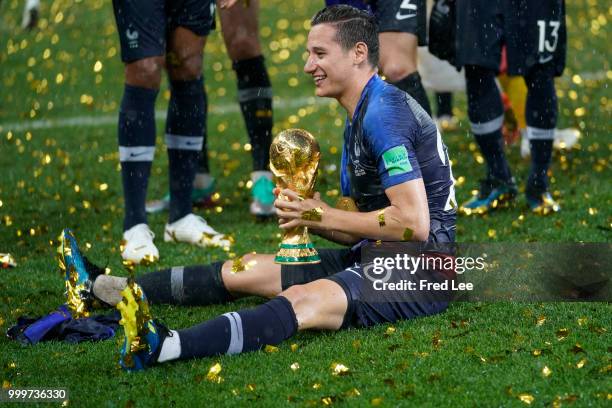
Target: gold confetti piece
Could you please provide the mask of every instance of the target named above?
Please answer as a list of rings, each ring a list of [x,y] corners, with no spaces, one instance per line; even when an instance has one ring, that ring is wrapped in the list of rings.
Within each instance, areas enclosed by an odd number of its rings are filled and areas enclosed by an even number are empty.
[[[378,406],[382,404],[383,400],[384,399],[379,397],[371,400],[371,405],[374,406]]]
[[[321,388],[321,384],[319,383],[314,383],[312,386],[313,389],[319,389]]]
[[[4,389],[9,389],[11,387],[11,383],[9,381],[5,380],[3,380],[2,387]]]
[[[14,258],[11,254],[7,253],[0,253],[0,268],[5,269],[15,267],[17,266],[16,262]]]
[[[351,397],[359,396],[361,395],[360,391],[356,388],[352,388],[352,389],[346,392],[345,395]]]
[[[337,376],[341,376],[349,374],[350,369],[348,367],[341,363],[332,363],[331,367],[332,371],[332,375]]]
[[[542,353],[542,350],[538,349],[534,349],[536,350],[533,350],[532,354],[537,357],[538,355],[539,357]]]
[[[394,334],[396,332],[396,328],[392,326],[391,326],[387,328],[385,334],[386,335],[388,336]]]
[[[528,405],[532,404],[535,399],[532,395],[524,393],[518,395],[519,400]]]
[[[560,329],[556,332],[557,340],[560,341],[564,340],[569,334],[569,330],[567,328],[563,328],[561,329]]]
[[[582,347],[579,343],[577,343],[569,350],[575,354],[582,353],[584,353],[584,349]]]
[[[323,207],[318,207],[305,211],[302,212],[301,217],[302,220],[310,221],[319,222],[323,219],[322,218],[324,212],[322,208]]]
[[[66,407],[69,406],[69,400],[64,400],[61,405],[62,407]]]
[[[489,229],[487,233],[488,237],[491,238],[495,238],[496,236],[496,230],[494,229]]]
[[[537,318],[536,325],[537,326],[542,326],[546,321],[546,316],[540,316]]]
[[[270,345],[266,345],[264,349],[265,352],[268,353],[275,353],[279,351],[279,348],[275,346]]]
[[[413,230],[409,229],[411,228],[407,228],[404,230],[403,237],[403,241],[410,241],[413,235]]]
[[[386,225],[385,218],[385,213],[384,215],[385,209],[382,209],[377,212],[377,217],[379,225],[381,228],[385,226]]]
[[[301,368],[300,367],[300,366],[298,362],[295,362],[290,366],[291,370],[296,371]]]
[[[235,274],[236,273],[242,272],[245,270],[245,266],[243,262],[243,256],[235,258],[232,262],[231,273]]]
[[[255,391],[256,385],[252,383],[250,383],[246,385],[246,389],[251,392]]]
[[[577,319],[577,322],[579,326],[582,326],[587,323],[588,320],[587,317],[582,317]]]
[[[321,399],[321,403],[324,405],[329,406],[327,405],[332,405],[333,401],[331,397],[324,397],[322,398]]]
[[[588,359],[584,358],[582,359],[576,363],[576,368],[580,369],[584,367],[586,364]]]
[[[340,197],[336,203],[335,208],[340,209],[346,211],[358,212],[359,211],[357,206],[354,200],[350,197]]]
[[[292,344],[291,344],[290,348],[292,352],[293,352],[297,351],[299,347],[298,344],[294,344],[296,343]]]
[[[542,374],[544,377],[548,377],[552,374],[552,370],[547,366],[544,366],[542,370]]]
[[[219,375],[222,370],[222,365],[218,362],[217,362],[209,368],[209,370],[206,376],[207,380],[214,383],[218,383],[222,382],[222,378]]]

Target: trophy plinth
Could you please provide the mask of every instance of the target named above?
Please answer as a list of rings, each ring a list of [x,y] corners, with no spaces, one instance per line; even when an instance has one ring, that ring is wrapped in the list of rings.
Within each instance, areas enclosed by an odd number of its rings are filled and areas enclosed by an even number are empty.
[[[276,179],[276,184],[281,188],[287,188],[293,190],[303,199],[312,197],[318,169],[320,156],[320,148],[315,138],[307,131],[300,129],[288,129],[278,134],[274,139],[270,147],[270,168]],[[286,264],[291,265],[320,263],[320,258],[309,236],[307,227],[296,227],[285,232],[274,260],[276,264]]]

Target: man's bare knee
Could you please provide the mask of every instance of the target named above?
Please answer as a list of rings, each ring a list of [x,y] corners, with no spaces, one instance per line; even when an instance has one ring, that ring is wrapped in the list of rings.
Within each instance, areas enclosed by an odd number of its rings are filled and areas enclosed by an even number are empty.
[[[164,59],[163,55],[158,57],[151,57],[145,58],[128,63],[125,66],[125,71],[126,83],[129,85],[152,89],[159,89],[161,81],[161,76],[164,65]]]
[[[274,256],[265,254],[248,253],[240,257],[223,262],[221,276],[225,287],[234,297],[239,297],[247,295],[256,295],[271,298],[277,295],[281,292],[281,266],[274,263]]]
[[[169,77],[174,80],[191,80],[199,78],[202,74],[203,56],[201,52],[196,52],[194,53],[184,54],[182,55],[173,53],[168,55],[168,60],[167,62]]]
[[[340,328],[343,322],[348,305],[347,299],[343,289],[337,283],[330,280],[322,279],[303,285],[293,285],[278,295],[288,299],[292,305],[297,318],[299,330],[314,329],[336,330]]]
[[[417,70],[416,64],[411,62],[404,62],[400,63],[392,61],[385,64],[381,64],[381,70],[385,76],[388,81],[393,82],[397,82],[409,75],[413,73]]]
[[[226,46],[229,55],[232,61],[236,61],[253,58],[261,55],[261,47],[256,33],[251,33],[246,29],[238,28],[231,39],[226,39]]]

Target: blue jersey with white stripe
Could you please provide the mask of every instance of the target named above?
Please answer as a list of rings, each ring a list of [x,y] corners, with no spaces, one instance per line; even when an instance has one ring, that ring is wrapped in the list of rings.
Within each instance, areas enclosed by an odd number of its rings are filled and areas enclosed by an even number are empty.
[[[385,189],[401,183],[419,178],[423,179],[427,195],[431,225],[429,242],[454,242],[455,234],[456,210],[452,172],[447,149],[435,124],[426,112],[406,93],[382,80],[378,75],[373,75],[363,90],[352,119],[346,121],[342,159],[341,183],[343,196],[352,196],[360,211],[372,211],[388,207],[390,203],[385,193]]]

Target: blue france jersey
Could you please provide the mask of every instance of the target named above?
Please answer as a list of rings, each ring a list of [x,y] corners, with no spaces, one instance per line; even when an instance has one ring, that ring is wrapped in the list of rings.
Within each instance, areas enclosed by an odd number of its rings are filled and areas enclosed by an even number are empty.
[[[446,148],[434,122],[415,100],[406,93],[382,80],[378,75],[374,75],[367,84],[363,91],[351,121],[347,120],[344,133],[344,142],[342,158],[341,186],[343,195],[353,197],[360,211],[373,211],[388,207],[390,203],[385,193],[385,189],[410,180],[422,178],[425,186],[428,201],[430,217],[430,242],[454,242],[455,238],[456,204],[454,194],[452,171]]]

